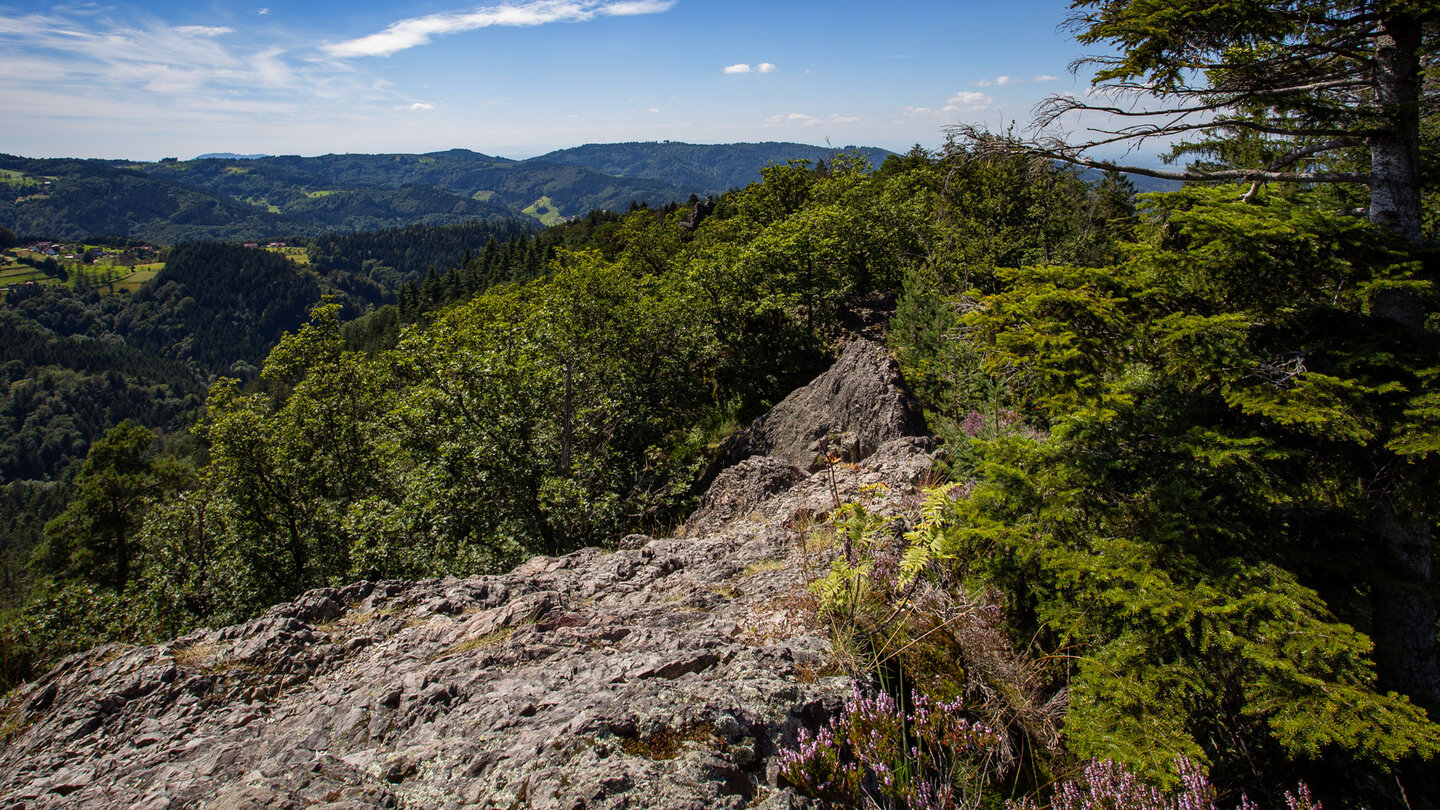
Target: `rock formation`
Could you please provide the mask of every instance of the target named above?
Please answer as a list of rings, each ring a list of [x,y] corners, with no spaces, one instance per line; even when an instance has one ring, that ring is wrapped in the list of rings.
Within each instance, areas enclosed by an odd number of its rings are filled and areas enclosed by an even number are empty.
[[[728,442],[727,460],[731,465],[751,456],[767,456],[808,472],[824,467],[827,454],[852,463],[870,455],[889,437],[924,435],[924,424],[919,405],[902,387],[899,369],[882,344],[864,338],[852,341],[831,368],[803,388],[796,391]]]
[[[858,340],[827,373],[786,400],[753,430],[747,459],[719,474],[693,517],[670,538],[626,537],[618,551],[587,549],[559,558],[536,557],[505,575],[412,582],[370,582],[312,591],[247,623],[140,648],[109,645],[72,657],[0,704],[0,808],[129,808],[608,807],[789,807],[802,801],[776,779],[773,757],[804,726],[814,727],[835,711],[851,682],[832,662],[827,631],[816,617],[805,582],[825,569],[833,551],[807,549],[803,528],[876,482],[890,488],[873,506],[896,515],[915,505],[914,488],[929,471],[933,441],[911,436],[917,425],[882,347]],[[839,431],[856,461],[806,473],[818,440]]]

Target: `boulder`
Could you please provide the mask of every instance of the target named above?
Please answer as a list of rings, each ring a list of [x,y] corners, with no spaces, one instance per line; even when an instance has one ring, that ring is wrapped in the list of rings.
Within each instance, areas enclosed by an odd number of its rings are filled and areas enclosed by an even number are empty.
[[[806,386],[794,392],[732,439],[726,449],[726,463],[731,466],[751,456],[768,456],[810,473],[826,466],[828,458],[853,463],[865,459],[884,443],[895,438],[928,435],[920,407],[904,386],[899,369],[883,344],[863,337],[851,341],[831,368]]]
[[[249,622],[143,647],[109,645],[73,657],[0,701],[0,808],[502,808],[774,808],[808,806],[805,800],[777,782],[776,753],[835,712],[853,684],[833,663],[827,626],[817,617],[806,578],[826,569],[834,552],[810,550],[802,529],[841,501],[867,494],[867,509],[900,517],[917,508],[916,488],[933,462],[934,440],[916,436],[920,423],[882,346],[857,339],[831,370],[791,397],[747,433],[744,455],[716,478],[693,517],[670,537],[627,536],[618,550],[585,549],[562,557],[535,557],[507,574],[410,582],[368,582],[312,591]],[[814,458],[834,445],[849,463],[822,462],[812,475]]]

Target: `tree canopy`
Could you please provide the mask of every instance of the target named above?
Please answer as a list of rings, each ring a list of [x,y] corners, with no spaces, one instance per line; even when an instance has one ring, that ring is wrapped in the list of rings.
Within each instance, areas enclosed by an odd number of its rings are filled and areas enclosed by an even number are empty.
[[[1155,2],[1151,0],[1076,0],[1068,24],[1082,44],[1110,46],[1112,52],[1076,61],[1077,66],[1094,66],[1096,97],[1056,96],[1041,105],[1035,125],[1040,136],[1024,145],[1039,154],[1098,168],[1118,168],[1087,153],[1098,147],[1156,138],[1181,140],[1172,157],[1197,154],[1214,161],[1175,172],[1125,166],[1127,171],[1175,179],[1361,183],[1370,188],[1369,215],[1414,243],[1421,238],[1421,118],[1436,113],[1436,93],[1421,71],[1440,51],[1440,9],[1422,0],[1374,0],[1346,2],[1303,0]],[[1112,124],[1092,128],[1092,138],[1076,142],[1045,132],[1073,112],[1099,113]],[[1369,159],[1353,160],[1358,148]]]

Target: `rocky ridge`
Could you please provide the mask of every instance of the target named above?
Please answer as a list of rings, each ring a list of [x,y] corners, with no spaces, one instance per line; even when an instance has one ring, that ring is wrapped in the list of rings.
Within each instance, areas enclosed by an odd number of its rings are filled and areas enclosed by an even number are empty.
[[[803,728],[822,724],[852,687],[833,662],[827,631],[817,619],[804,583],[826,567],[834,552],[806,542],[806,528],[842,501],[867,493],[869,509],[906,515],[918,505],[915,489],[930,471],[934,443],[920,432],[893,363],[880,345],[857,339],[832,369],[776,407],[752,449],[791,448],[751,455],[719,473],[692,518],[671,537],[628,536],[614,552],[588,548],[559,558],[537,557],[503,575],[411,582],[370,582],[312,591],[247,623],[140,648],[110,645],[73,657],[0,704],[0,808],[358,808],[789,807],[803,802],[777,779],[773,756]],[[808,471],[812,449],[838,430],[854,460]]]

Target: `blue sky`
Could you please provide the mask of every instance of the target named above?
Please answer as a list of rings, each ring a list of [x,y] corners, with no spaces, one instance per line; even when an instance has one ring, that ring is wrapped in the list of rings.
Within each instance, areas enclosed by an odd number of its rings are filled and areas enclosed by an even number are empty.
[[[476,5],[449,1],[332,0],[233,2],[158,0],[136,3],[12,3],[0,4],[0,152],[36,157],[187,158],[206,152],[293,154],[432,151],[459,147],[516,158],[589,142],[672,140],[702,143],[769,140],[872,145],[901,150],[914,143],[940,145],[946,123],[1025,124],[1034,103],[1049,93],[1084,92],[1087,82],[1068,73],[1068,64],[1085,51],[1057,27],[1066,14],[1067,0],[860,3],[846,0],[514,0]]]

